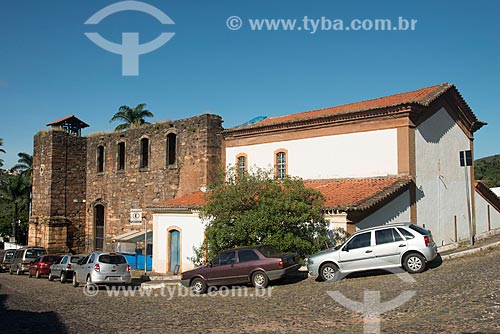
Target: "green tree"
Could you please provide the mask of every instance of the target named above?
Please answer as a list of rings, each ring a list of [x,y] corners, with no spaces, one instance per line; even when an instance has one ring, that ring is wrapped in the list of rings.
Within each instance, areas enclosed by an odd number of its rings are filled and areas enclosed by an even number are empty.
[[[6,151],[2,148],[4,144],[4,142],[3,138],[0,138],[0,152],[2,153],[6,153]],[[0,166],[1,168],[4,164],[4,160],[0,158]]]
[[[494,187],[500,187],[500,155],[491,156],[476,160],[474,163],[474,171],[476,180],[480,180],[487,186],[491,188]]]
[[[264,244],[271,244],[284,251],[292,251],[304,255],[313,253],[326,245],[327,237],[326,223],[323,216],[322,207],[324,200],[323,196],[320,192],[305,187],[303,181],[297,178],[286,178],[282,180],[275,180],[268,171],[258,170],[254,172],[237,175],[235,169],[230,169],[224,178],[212,185],[206,195],[207,203],[201,210],[201,217],[207,221],[206,234],[206,242],[208,246],[209,257],[213,257],[217,252],[229,248],[249,245]]]
[[[0,185],[0,198],[3,203],[8,203],[12,210],[12,215],[10,221],[15,222],[20,221],[21,223],[17,230],[16,241],[24,241],[27,232],[28,216],[28,203],[29,205],[30,184],[25,176],[17,175],[1,179],[3,181]]]
[[[20,152],[22,153],[18,153],[18,158],[19,156],[18,163],[12,169],[12,170],[16,170],[21,172],[21,175],[25,176],[27,180],[31,180],[32,176],[32,169],[33,159],[32,155],[26,153]]]
[[[131,128],[136,128],[144,124],[150,124],[143,119],[147,117],[151,118],[155,116],[148,110],[144,110],[146,104],[142,103],[144,104],[139,104],[134,108],[124,105],[120,107],[118,112],[110,119],[110,123],[111,122],[119,120],[124,122],[116,127],[114,131],[120,131]]]

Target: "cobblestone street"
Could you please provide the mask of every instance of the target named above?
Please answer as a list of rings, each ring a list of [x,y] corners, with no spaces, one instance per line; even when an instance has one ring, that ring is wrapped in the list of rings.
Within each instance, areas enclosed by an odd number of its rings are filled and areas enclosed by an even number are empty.
[[[281,282],[255,296],[256,290],[249,288],[246,292],[254,296],[231,296],[245,291],[236,289],[224,290],[201,296],[186,296],[186,291],[174,286],[159,290],[137,290],[135,296],[124,296],[123,291],[117,296],[109,296],[107,289],[101,288],[95,296],[86,296],[82,287],[75,288],[68,284],[63,285],[43,279],[13,276],[6,273],[0,274],[0,332],[5,333],[256,333],[363,333],[363,316],[343,307],[328,295],[326,291],[338,291],[351,300],[362,301],[366,291],[380,291],[381,302],[391,301],[405,291],[416,291],[415,296],[401,306],[382,315],[380,325],[381,333],[500,333],[500,248],[472,256],[445,261],[421,274],[411,276],[412,282],[408,282],[409,275],[380,274],[351,277],[335,283],[321,283],[309,278],[293,282]],[[150,296],[140,296],[140,292],[150,294]]]

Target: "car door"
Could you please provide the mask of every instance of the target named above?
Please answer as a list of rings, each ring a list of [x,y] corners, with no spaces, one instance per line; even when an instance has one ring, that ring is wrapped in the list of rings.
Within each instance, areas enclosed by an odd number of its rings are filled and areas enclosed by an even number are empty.
[[[247,283],[250,279],[250,275],[255,268],[259,267],[259,264],[262,264],[258,254],[254,250],[250,249],[240,250],[237,252],[238,258],[236,264],[234,265],[235,269],[234,276],[235,274],[235,283]]]
[[[51,266],[50,270],[52,274],[58,276],[62,267],[63,262],[64,262],[67,257],[65,256],[63,256],[56,262]]]
[[[237,268],[235,268],[236,258],[236,251],[227,251],[219,254],[212,262],[212,267],[206,273],[206,278],[209,285],[222,285],[226,284],[228,285],[233,284],[236,280],[235,276],[236,274]]]
[[[393,267],[397,267],[401,265],[401,255],[407,250],[407,243],[401,236],[396,229],[391,227],[374,231],[375,233],[375,245],[373,249],[375,257],[374,263],[377,268]]]
[[[84,274],[82,278],[85,281],[87,277],[89,273],[90,274],[93,269],[97,257],[95,253],[90,254],[90,255],[86,265],[84,267],[83,274]]]
[[[351,272],[369,269],[373,266],[374,257],[372,243],[372,231],[368,231],[354,236],[341,248],[339,255],[339,265],[342,272]]]
[[[89,263],[90,259],[94,253],[90,254],[84,258],[78,268],[75,272],[76,274],[76,278],[77,282],[84,282],[86,279],[87,275],[89,272],[88,267],[89,269],[90,264]]]

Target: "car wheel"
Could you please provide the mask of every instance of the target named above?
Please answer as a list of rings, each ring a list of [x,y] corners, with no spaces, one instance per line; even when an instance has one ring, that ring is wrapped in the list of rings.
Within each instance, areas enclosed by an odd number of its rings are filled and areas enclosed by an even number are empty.
[[[199,278],[194,278],[196,279],[193,279],[190,285],[192,291],[198,294],[202,294],[206,292],[207,288],[207,285],[203,279]]]
[[[28,271],[28,277],[31,278],[33,276],[31,272],[31,271],[32,270]],[[19,274],[18,273],[18,275],[19,275]]]
[[[407,272],[411,274],[416,273],[420,273],[424,271],[425,267],[425,258],[421,255],[417,253],[411,253],[406,256],[403,263],[405,268]]]
[[[23,273],[21,269],[20,268],[19,266],[16,271],[17,276],[18,275],[22,275]]]
[[[65,272],[61,272],[60,277],[60,281],[62,284],[66,283],[66,276]]]
[[[77,287],[79,286],[79,282],[78,284],[76,277],[76,273],[74,273],[73,276],[72,283],[73,287]]]
[[[333,264],[331,263],[326,263],[320,267],[319,276],[321,280],[326,281],[338,281],[339,279],[339,271],[337,267]]]
[[[12,268],[9,268],[9,274],[12,275],[13,275],[13,271]]]
[[[41,275],[38,270],[36,270],[35,275],[36,278],[39,279],[41,278]]]
[[[49,273],[48,279],[49,281],[53,281],[54,279],[54,277],[51,271]]]
[[[256,271],[258,272],[253,273],[251,278],[252,284],[255,288],[265,288],[268,286],[269,280],[265,273],[261,271]]]

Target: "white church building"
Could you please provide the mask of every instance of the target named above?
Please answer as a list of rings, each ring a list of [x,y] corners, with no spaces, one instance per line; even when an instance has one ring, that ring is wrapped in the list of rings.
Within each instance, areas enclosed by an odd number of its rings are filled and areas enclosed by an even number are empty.
[[[302,178],[307,186],[318,190],[325,195],[324,213],[332,228],[343,227],[350,233],[363,228],[395,222],[412,222],[431,230],[438,247],[480,237],[500,231],[500,202],[498,197],[485,186],[475,181],[472,163],[474,156],[474,133],[486,124],[478,120],[455,86],[446,83],[409,92],[371,100],[283,116],[267,118],[250,125],[223,130],[223,159],[226,167],[233,166],[241,170],[249,170],[253,167],[272,168],[277,179],[288,175]],[[204,203],[202,191],[149,208],[153,215],[153,270],[157,272],[174,272],[170,239],[175,238],[179,248],[175,254],[180,260],[180,272],[194,267],[189,258],[193,256],[193,246],[201,246],[204,236],[204,225],[198,216],[198,210]]]

